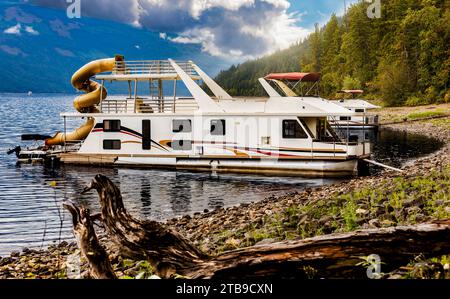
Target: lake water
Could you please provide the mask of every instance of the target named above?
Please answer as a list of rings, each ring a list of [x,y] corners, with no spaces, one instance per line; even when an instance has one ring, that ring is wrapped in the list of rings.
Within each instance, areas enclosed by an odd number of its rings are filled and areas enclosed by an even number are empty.
[[[24,165],[16,164],[16,157],[6,155],[7,150],[22,143],[20,139],[21,134],[32,133],[51,135],[64,127],[59,112],[72,110],[73,95],[43,94],[30,96],[19,94],[0,94],[0,202],[0,256],[4,256],[15,250],[19,250],[25,247],[41,247],[62,240],[73,240],[71,221],[68,213],[61,208],[61,203],[67,199],[83,202],[93,210],[98,209],[98,199],[96,193],[92,192],[81,196],[80,192],[96,174],[101,173],[112,179],[121,189],[126,207],[136,216],[149,219],[162,220],[186,214],[260,200],[272,195],[281,195],[308,187],[329,184],[339,181],[335,179],[315,179],[296,177],[274,177],[249,175],[197,173],[172,171],[123,169],[71,166],[63,166],[57,169],[49,169],[39,165]],[[395,166],[399,166],[408,159],[429,153],[438,149],[441,144],[424,136],[381,130],[378,134],[371,137],[377,140],[374,147],[374,159]],[[69,122],[68,129],[75,127],[79,124]],[[57,182],[55,187],[50,186],[50,182]]]

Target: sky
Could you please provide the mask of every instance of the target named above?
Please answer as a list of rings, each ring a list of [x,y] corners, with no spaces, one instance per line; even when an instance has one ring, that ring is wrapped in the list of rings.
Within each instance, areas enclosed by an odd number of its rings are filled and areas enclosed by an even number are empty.
[[[197,44],[201,46],[201,51],[213,56],[224,58],[233,61],[240,61],[259,57],[287,47],[304,38],[313,30],[315,22],[324,25],[333,12],[341,16],[344,10],[344,0],[69,0],[80,1],[81,17],[99,18],[127,24],[141,30],[147,30],[159,32],[159,37],[178,44]],[[66,10],[69,5],[66,0],[15,0],[17,1],[40,6]],[[13,28],[6,28],[11,33],[22,31],[33,35],[32,28],[21,27],[19,23]],[[357,0],[346,0],[347,5]]]

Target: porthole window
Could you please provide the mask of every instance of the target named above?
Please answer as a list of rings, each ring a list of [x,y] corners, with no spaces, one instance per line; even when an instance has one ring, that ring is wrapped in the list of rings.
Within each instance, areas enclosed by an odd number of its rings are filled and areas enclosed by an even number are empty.
[[[121,148],[121,140],[103,140],[103,149],[108,150],[120,150]]]
[[[103,123],[103,131],[106,132],[120,132],[121,126],[121,121],[119,120],[104,120]]]

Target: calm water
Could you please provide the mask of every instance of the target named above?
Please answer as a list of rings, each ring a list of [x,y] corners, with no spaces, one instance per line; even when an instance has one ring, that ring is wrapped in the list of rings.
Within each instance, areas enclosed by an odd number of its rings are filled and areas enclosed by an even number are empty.
[[[52,134],[64,127],[58,113],[72,109],[73,95],[34,95],[30,97],[18,94],[0,94],[0,200],[0,256],[23,247],[41,247],[60,240],[73,238],[69,214],[61,208],[61,204],[66,198],[84,203],[94,210],[98,209],[98,200],[96,194],[92,193],[81,196],[80,192],[96,173],[101,173],[108,176],[121,188],[126,207],[135,215],[144,218],[160,220],[219,207],[260,200],[271,195],[280,195],[307,187],[333,183],[337,180],[323,179],[308,179],[297,177],[269,177],[265,176],[198,173],[152,170],[141,170],[63,166],[56,170],[47,169],[40,165],[17,165],[15,155],[7,156],[5,151],[21,143],[20,135],[25,133]],[[398,166],[410,157],[427,154],[440,146],[434,141],[423,137],[381,130],[379,136],[371,136],[378,139],[375,148],[375,160]],[[77,122],[68,122],[69,129],[78,126]],[[56,181],[56,187],[49,186],[51,181]]]

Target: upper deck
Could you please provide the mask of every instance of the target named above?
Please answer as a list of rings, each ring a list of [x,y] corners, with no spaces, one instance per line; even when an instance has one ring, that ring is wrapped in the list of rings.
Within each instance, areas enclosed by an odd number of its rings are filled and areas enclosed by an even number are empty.
[[[295,114],[310,117],[319,117],[345,115],[354,115],[351,111],[323,99],[304,97],[283,97],[269,92],[269,98],[233,98],[192,61],[176,61],[169,59],[167,60],[126,61],[116,61],[111,72],[96,74],[95,79],[101,82],[104,87],[105,83],[122,82],[128,82],[128,94],[124,96],[109,96],[98,105],[101,114],[122,114],[126,115],[137,114],[191,114],[199,112],[206,114],[291,114]],[[178,91],[182,85],[177,83],[182,83],[184,87],[182,92]],[[204,89],[205,85],[210,90],[209,95]],[[65,113],[66,116],[75,116],[75,114]],[[185,96],[180,94],[186,94],[186,89],[190,95]]]
[[[170,60],[147,60],[143,61],[116,61],[113,71],[109,73],[102,73],[94,77],[98,80],[115,81],[138,81],[161,80],[181,80],[181,78]],[[192,61],[173,61],[177,65],[193,80],[201,80],[201,78],[195,70]]]

